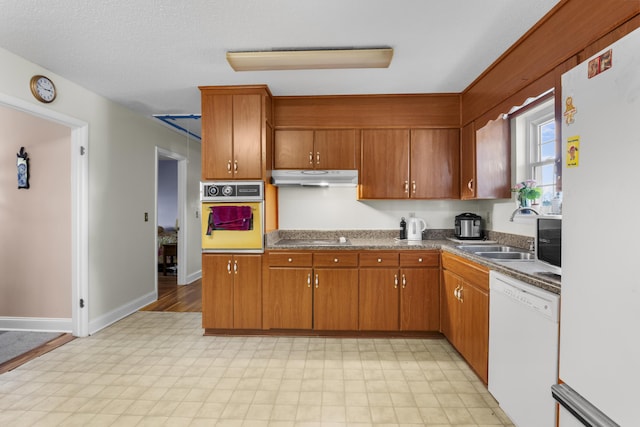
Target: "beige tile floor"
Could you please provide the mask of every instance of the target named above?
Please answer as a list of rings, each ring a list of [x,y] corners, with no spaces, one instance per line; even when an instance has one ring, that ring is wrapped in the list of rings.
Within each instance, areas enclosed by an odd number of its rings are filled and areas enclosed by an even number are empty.
[[[286,337],[202,337],[201,313],[138,312],[89,337],[75,340],[16,369],[0,376],[0,426],[358,426],[513,426],[484,386],[447,342],[439,339],[361,339]]]

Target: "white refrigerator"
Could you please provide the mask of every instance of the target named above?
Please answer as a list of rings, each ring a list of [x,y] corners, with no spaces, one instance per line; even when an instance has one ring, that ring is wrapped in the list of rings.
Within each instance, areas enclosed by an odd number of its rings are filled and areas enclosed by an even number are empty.
[[[562,276],[559,360],[560,385],[552,386],[554,396],[560,403],[560,427],[587,425],[640,426],[640,223],[635,222],[640,216],[640,28],[608,47],[562,76],[563,123],[560,142],[563,148],[563,185]]]

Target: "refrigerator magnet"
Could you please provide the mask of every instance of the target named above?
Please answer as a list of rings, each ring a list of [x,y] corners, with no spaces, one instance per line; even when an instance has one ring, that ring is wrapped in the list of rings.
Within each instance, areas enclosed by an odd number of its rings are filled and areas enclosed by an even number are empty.
[[[579,154],[580,136],[572,136],[567,139],[566,164],[567,167],[575,167],[579,166]]]
[[[573,124],[575,120],[574,116],[577,112],[577,110],[573,104],[573,99],[570,95],[566,98],[565,105],[565,110],[563,114],[565,118],[565,121],[567,125]]]

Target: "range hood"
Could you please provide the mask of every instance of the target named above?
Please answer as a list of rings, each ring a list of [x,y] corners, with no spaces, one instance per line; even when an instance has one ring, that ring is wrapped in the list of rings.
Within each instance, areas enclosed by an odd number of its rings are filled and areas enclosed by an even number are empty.
[[[358,170],[273,170],[271,180],[272,184],[276,186],[306,186],[343,187],[356,187],[358,182]]]

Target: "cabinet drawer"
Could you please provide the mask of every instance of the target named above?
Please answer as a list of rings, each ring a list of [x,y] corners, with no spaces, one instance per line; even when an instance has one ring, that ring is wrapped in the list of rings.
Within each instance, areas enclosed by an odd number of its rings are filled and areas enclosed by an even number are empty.
[[[268,255],[268,264],[271,268],[271,266],[287,267],[291,267],[312,266],[312,252],[269,252]]]
[[[360,254],[360,266],[365,267],[381,267],[398,266],[399,262],[399,254],[396,252],[364,252]]]
[[[354,252],[329,252],[325,253],[316,252],[313,256],[313,265],[319,267],[356,267],[358,264],[358,254]]]
[[[426,252],[420,251],[404,251],[400,253],[400,265],[404,267],[439,267],[439,262],[440,256],[439,251],[430,251]]]
[[[442,266],[443,268],[451,271],[471,284],[476,286],[481,289],[488,291],[489,289],[489,272],[488,268],[474,263],[452,254],[443,251],[442,256]]]

